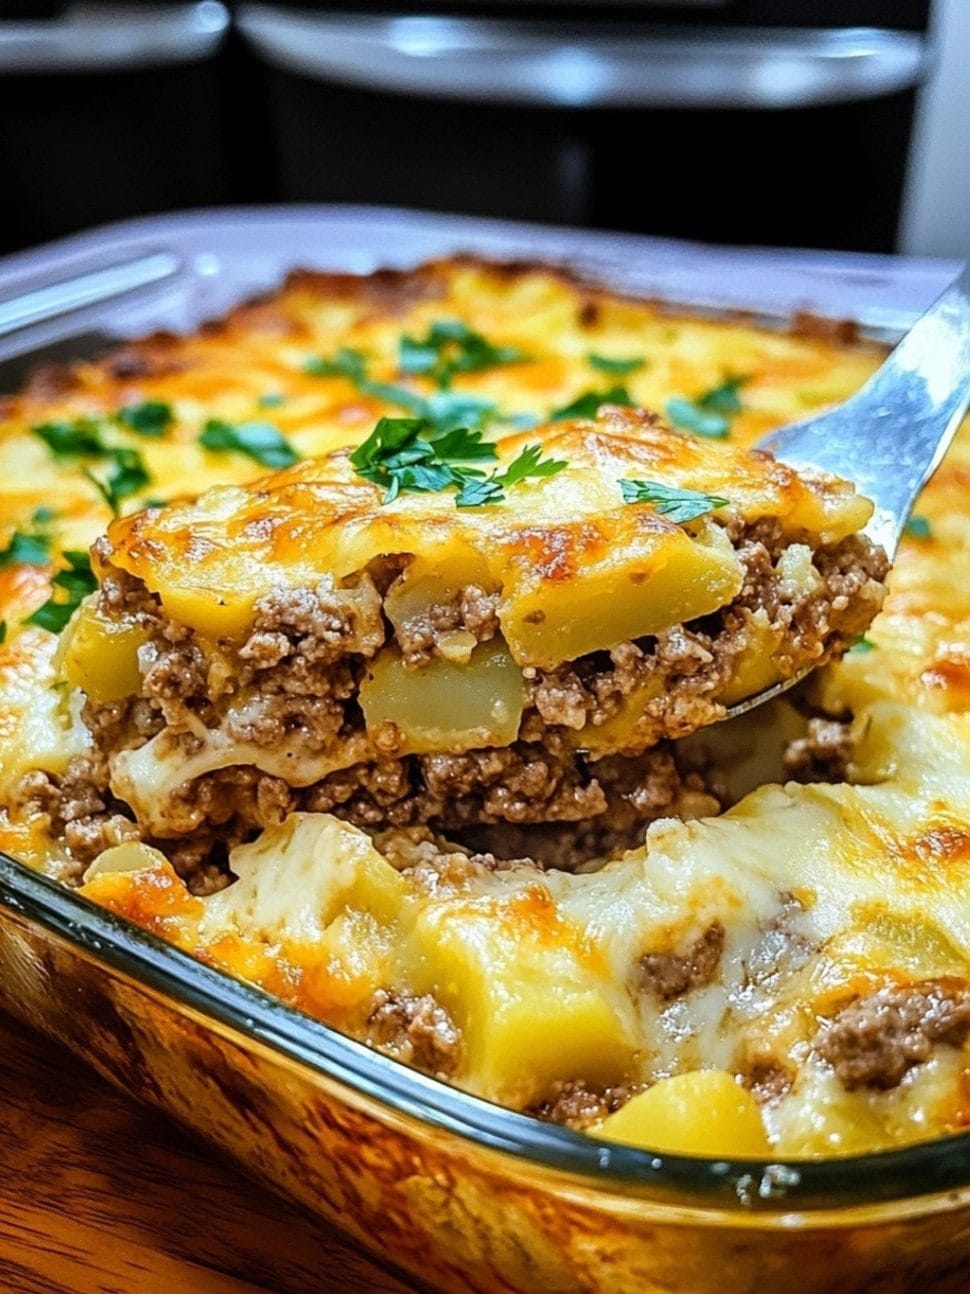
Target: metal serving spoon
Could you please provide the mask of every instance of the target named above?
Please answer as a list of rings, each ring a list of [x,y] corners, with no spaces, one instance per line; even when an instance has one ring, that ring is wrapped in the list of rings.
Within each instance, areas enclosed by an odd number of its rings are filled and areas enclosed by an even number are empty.
[[[970,262],[959,277],[919,319],[869,381],[845,403],[817,417],[781,428],[760,440],[756,446],[795,466],[816,467],[850,480],[875,504],[875,511],[864,532],[893,559],[916,498],[941,459],[970,404]],[[728,719],[740,715],[787,691],[812,671],[811,667],[727,709]]]

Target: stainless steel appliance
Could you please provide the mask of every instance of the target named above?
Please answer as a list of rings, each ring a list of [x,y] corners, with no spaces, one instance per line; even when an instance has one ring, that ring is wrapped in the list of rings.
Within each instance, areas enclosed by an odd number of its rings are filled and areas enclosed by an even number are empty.
[[[102,221],[158,210],[226,202],[233,200],[223,87],[218,55],[231,23],[227,8],[214,0],[197,0],[193,3],[133,3],[0,6],[0,249],[28,245]]]
[[[22,246],[103,221],[151,211],[240,202],[323,201],[375,202],[734,242],[885,251],[894,247],[917,93],[932,69],[929,0],[546,0],[371,0],[145,3],[0,4],[0,249]]]
[[[545,219],[732,242],[890,250],[894,245],[916,93],[930,69],[929,4],[727,0],[587,5],[446,3],[427,0],[419,7],[387,0],[382,5],[238,4],[237,22],[261,66],[274,151],[275,193],[285,199],[378,201],[521,218]]]

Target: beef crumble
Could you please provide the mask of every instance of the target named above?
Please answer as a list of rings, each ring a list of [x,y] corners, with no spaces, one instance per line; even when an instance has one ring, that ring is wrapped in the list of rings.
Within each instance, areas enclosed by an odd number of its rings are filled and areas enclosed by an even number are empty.
[[[497,593],[491,593],[472,583],[444,604],[434,604],[404,621],[395,634],[406,668],[419,668],[437,654],[446,658],[466,659],[472,645],[491,640],[499,630]]]
[[[823,717],[813,717],[808,720],[806,735],[790,743],[783,754],[783,770],[788,778],[803,783],[847,781],[849,764],[853,750],[851,723]]]
[[[395,1058],[435,1076],[446,1078],[457,1069],[461,1052],[461,1039],[459,1030],[445,1009],[429,994],[418,996],[379,990],[373,996],[366,1022],[366,1037],[370,1043]]]
[[[104,790],[104,775],[96,773],[92,759],[82,756],[73,758],[61,778],[39,771],[28,773],[19,787],[18,807],[27,813],[45,815],[49,821],[51,834],[63,841],[76,863],[76,868],[63,877],[69,883],[79,883],[84,868],[103,851],[124,841],[141,839],[141,831],[126,811],[126,807]]]
[[[695,816],[722,808],[701,775],[676,766],[666,737],[683,735],[724,715],[718,696],[750,640],[754,612],[783,640],[786,671],[824,659],[856,636],[878,606],[886,563],[881,552],[855,537],[816,551],[814,587],[784,576],[785,541],[776,522],[727,525],[745,571],[744,589],[732,605],[710,616],[549,669],[524,669],[525,702],[518,740],[508,746],[408,755],[395,728],[370,737],[378,752],[303,787],[249,764],[209,770],[169,795],[151,829],[166,840],[191,840],[183,856],[201,857],[206,835],[233,845],[297,809],[333,813],[369,830],[427,824],[440,831],[486,833],[472,844],[486,853],[537,856],[550,866],[572,866],[640,842],[646,824],[662,816]],[[357,694],[369,660],[395,636],[406,664],[417,669],[435,653],[466,651],[498,633],[497,596],[475,584],[396,629],[387,621],[383,601],[402,572],[402,558],[374,564],[345,588],[323,581],[313,587],[273,590],[258,601],[251,631],[240,646],[203,647],[190,630],[167,617],[159,601],[141,583],[111,565],[109,548],[100,541],[102,614],[140,627],[146,640],[139,651],[141,695],[103,705],[88,699],[83,715],[95,741],[97,786],[106,787],[110,760],[163,733],[172,751],[187,759],[202,750],[209,730],[268,753],[295,739],[302,756],[322,756],[366,736]],[[597,745],[595,734],[634,696],[648,696],[621,736]],[[573,734],[590,732],[589,750]]]
[[[683,954],[669,952],[644,954],[639,960],[639,975],[641,987],[650,992],[662,1001],[666,1002],[712,982],[718,970],[725,942],[725,929],[720,920],[714,920]]]
[[[604,1087],[591,1086],[581,1080],[572,1079],[556,1083],[549,1098],[525,1111],[543,1121],[559,1124],[582,1131],[624,1106],[634,1093],[635,1089],[627,1084]]]
[[[929,1060],[936,1045],[961,1046],[970,1032],[970,988],[963,982],[940,979],[886,987],[852,1002],[818,1032],[813,1044],[821,1058],[832,1065],[842,1085],[850,1092],[864,1087],[884,1090],[896,1087],[911,1068]]]

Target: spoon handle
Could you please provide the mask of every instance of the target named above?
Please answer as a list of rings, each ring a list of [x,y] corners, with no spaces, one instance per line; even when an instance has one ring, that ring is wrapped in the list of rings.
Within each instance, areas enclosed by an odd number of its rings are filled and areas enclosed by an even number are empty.
[[[970,403],[970,262],[959,277],[909,331],[873,377],[851,398],[831,412],[785,427],[763,439],[758,446],[789,462],[810,465],[851,479],[877,507],[866,533],[893,557],[914,500],[940,460]]]

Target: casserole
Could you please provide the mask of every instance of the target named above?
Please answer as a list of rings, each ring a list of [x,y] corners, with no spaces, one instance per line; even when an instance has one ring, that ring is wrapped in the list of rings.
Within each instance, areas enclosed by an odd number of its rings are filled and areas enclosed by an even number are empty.
[[[40,936],[33,922],[64,933],[64,908],[85,911],[75,898],[27,876],[19,896],[7,891],[18,911],[3,942],[7,996],[28,1018],[47,1020],[93,1058],[194,1125],[208,1120],[214,1136],[248,1162],[272,1163],[286,1189],[326,1212],[344,1211],[344,1223],[361,1236],[384,1234],[388,1248],[408,1271],[433,1274],[442,1288],[650,1288],[714,1289],[728,1244],[740,1288],[750,1287],[787,1261],[800,1288],[827,1288],[836,1276],[846,1288],[861,1288],[883,1274],[902,1281],[959,1267],[961,1227],[947,1212],[963,1202],[964,1147],[961,1139],[881,1156],[887,1175],[859,1205],[858,1230],[843,1222],[827,1189],[834,1180],[870,1182],[873,1161],[763,1166],[648,1156],[577,1139],[459,1095],[381,1061],[353,1044],[301,1021],[307,1039],[329,1040],[332,1063],[354,1068],[368,1091],[343,1108],[333,1095],[333,1076],[302,1074],[258,1045],[244,1061],[230,1034],[240,1016],[225,1005],[234,1002],[265,1041],[298,1018],[244,989],[228,982],[216,1011],[227,1031],[205,1032],[198,1015],[201,987],[214,972],[174,962],[191,1010],[175,1031],[159,1028],[165,1004],[129,978],[116,978],[90,960],[74,974],[61,944]],[[169,953],[152,952],[154,970],[146,967],[151,942],[90,911],[91,949],[118,958],[118,937],[157,989]],[[424,1104],[437,1132],[409,1121],[416,1105],[394,1110],[373,1137],[361,1121],[375,1082],[389,1111],[401,1086]],[[916,1205],[890,1173],[895,1162],[937,1165]],[[898,1245],[891,1259],[880,1244],[866,1245],[866,1227],[891,1220]],[[621,1197],[576,1176],[596,1163],[598,1172],[625,1178]],[[525,1130],[544,1163],[503,1159]],[[460,1108],[490,1146],[474,1153],[462,1138]],[[97,1006],[93,1024],[71,1010],[85,1000]],[[266,1076],[278,1065],[279,1080],[266,1089]],[[684,1226],[691,1228],[689,1256],[684,1241]],[[909,1269],[899,1260],[909,1246]],[[325,1144],[326,1162],[314,1157]]]

